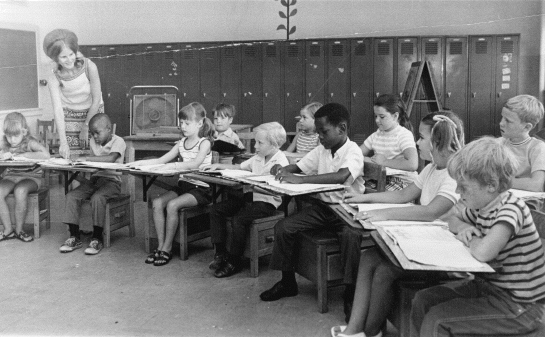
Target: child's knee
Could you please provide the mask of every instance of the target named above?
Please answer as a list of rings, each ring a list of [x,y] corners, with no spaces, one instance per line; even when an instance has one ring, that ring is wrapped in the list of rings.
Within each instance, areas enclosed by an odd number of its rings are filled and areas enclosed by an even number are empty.
[[[177,214],[177,213],[181,207],[180,205],[173,200],[170,200],[166,205],[167,214],[172,215]]]

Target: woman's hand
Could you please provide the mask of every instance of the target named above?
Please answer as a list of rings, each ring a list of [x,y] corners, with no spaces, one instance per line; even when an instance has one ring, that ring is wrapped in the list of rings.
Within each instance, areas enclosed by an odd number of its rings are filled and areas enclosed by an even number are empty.
[[[59,148],[59,153],[63,158],[68,159],[70,158],[70,148],[68,145],[68,143],[61,143],[60,147]]]
[[[384,212],[381,212],[377,210],[373,211],[358,212],[354,217],[354,220],[373,221],[389,220],[388,219],[388,218],[384,216]]]
[[[359,193],[347,192],[343,195],[343,202],[346,203],[363,203],[367,202],[367,197],[363,194]]]
[[[469,247],[469,244],[473,237],[473,236],[482,237],[482,232],[481,234],[480,230],[475,227],[471,226],[471,227],[464,228],[463,230],[459,231],[456,237],[459,240]]]

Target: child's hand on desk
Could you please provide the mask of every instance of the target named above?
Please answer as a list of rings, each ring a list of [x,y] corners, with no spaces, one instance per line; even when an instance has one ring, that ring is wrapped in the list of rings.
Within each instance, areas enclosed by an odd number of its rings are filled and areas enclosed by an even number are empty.
[[[367,196],[363,194],[359,193],[351,192],[345,192],[343,195],[343,202],[346,203],[363,203],[367,202]]]
[[[6,153],[2,153],[1,158],[3,160],[8,160],[13,158],[13,154],[10,152],[4,152]]]
[[[203,171],[213,171],[222,169],[221,164],[210,164],[212,165],[207,165],[202,168]]]
[[[294,184],[299,184],[303,183],[303,177],[298,175],[295,175],[291,173],[287,172],[282,172],[282,170],[280,170],[275,176],[275,180],[277,180],[281,182],[293,183]]]
[[[276,176],[279,172],[280,173],[283,167],[279,164],[276,164],[271,168],[270,173],[271,174]]]
[[[482,237],[482,234],[479,229],[476,228],[472,226],[459,231],[456,237],[456,238],[462,242],[467,246],[469,247],[469,243],[473,238],[473,236]]]
[[[365,212],[359,212],[354,216],[354,220],[372,221],[376,221],[389,220],[388,218],[384,216],[384,212],[376,211],[367,211]]]

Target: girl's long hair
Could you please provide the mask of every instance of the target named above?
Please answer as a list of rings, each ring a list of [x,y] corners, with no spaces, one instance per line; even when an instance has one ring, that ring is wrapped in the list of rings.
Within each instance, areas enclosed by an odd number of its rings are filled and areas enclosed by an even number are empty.
[[[199,137],[208,139],[213,146],[214,140],[213,136],[215,132],[214,124],[206,115],[206,111],[202,104],[197,102],[193,102],[181,108],[178,114],[179,119],[196,121],[197,122],[202,120],[203,122],[202,126],[199,130],[198,135]]]
[[[62,51],[65,46],[72,50],[76,56],[75,66],[79,68],[83,66],[84,62],[83,57],[79,52],[78,38],[72,31],[65,29],[55,29],[47,34],[44,39],[43,46],[44,51],[46,55],[57,63],[57,69],[62,71],[62,67],[58,61],[58,57]]]
[[[11,145],[8,140],[6,136],[17,136],[23,133],[23,129],[26,129],[26,133],[23,138],[23,140],[20,145],[25,149],[30,141],[35,139],[31,135],[26,119],[21,113],[17,112],[11,112],[5,117],[3,127],[4,136],[3,137],[2,151],[6,152],[10,150]]]
[[[398,123],[410,131],[414,133],[413,127],[405,111],[404,104],[401,99],[398,95],[390,94],[383,94],[376,98],[373,106],[382,107],[388,112],[392,114],[398,113]]]

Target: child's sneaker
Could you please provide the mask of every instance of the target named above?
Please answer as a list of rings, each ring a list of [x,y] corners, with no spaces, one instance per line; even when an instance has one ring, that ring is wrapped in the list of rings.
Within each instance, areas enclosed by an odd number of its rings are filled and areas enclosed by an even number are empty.
[[[60,247],[60,252],[62,253],[66,253],[71,252],[82,247],[82,241],[74,237],[70,237],[70,238],[66,240],[64,244]]]
[[[88,248],[85,249],[84,253],[87,255],[95,255],[99,253],[102,249],[103,247],[103,243],[97,239],[95,238],[93,238],[90,243],[88,247]]]

